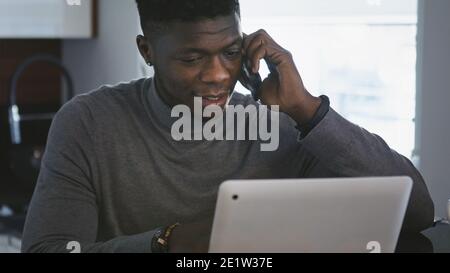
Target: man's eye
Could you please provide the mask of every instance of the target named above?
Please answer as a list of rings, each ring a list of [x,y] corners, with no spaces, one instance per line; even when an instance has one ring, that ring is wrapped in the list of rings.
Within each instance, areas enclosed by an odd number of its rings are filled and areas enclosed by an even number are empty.
[[[241,52],[238,50],[235,50],[231,51],[226,51],[225,54],[227,57],[234,57],[238,56]]]
[[[188,58],[184,58],[180,60],[183,62],[189,64],[191,64],[201,60],[203,58],[201,57],[190,57]]]

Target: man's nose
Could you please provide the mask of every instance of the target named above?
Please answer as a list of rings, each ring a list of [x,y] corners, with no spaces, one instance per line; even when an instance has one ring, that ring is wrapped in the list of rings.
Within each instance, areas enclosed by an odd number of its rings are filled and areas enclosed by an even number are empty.
[[[212,57],[206,66],[201,74],[201,81],[205,83],[212,84],[220,84],[230,79],[231,76],[229,71],[224,64],[222,60],[218,57]]]

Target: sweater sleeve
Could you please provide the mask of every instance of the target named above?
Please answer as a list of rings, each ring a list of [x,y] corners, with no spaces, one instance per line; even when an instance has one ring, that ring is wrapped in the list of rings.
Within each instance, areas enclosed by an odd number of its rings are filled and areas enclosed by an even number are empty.
[[[379,176],[410,176],[413,181],[413,187],[405,218],[402,232],[419,232],[431,226],[434,218],[434,206],[424,180],[419,172],[408,159],[391,149],[381,137],[370,133],[364,129],[346,120],[331,108],[320,123],[315,126],[307,136],[299,141],[310,156],[304,163],[300,171],[300,177],[356,177]]]
[[[54,118],[49,134],[45,154],[42,162],[41,169],[37,184],[28,212],[23,235],[22,252],[70,252],[74,249],[67,243],[71,242],[79,246],[81,252],[151,252],[151,240],[155,231],[150,231],[140,234],[119,237],[103,242],[97,242],[98,214],[97,197],[93,181],[96,174],[96,157],[93,151],[94,139],[92,132],[95,128],[92,116],[80,97],[77,97],[63,107]]]

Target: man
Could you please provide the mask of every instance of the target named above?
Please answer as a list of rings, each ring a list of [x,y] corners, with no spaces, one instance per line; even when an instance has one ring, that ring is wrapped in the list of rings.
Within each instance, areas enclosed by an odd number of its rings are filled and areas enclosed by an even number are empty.
[[[147,63],[154,66],[155,74],[154,79],[143,79],[114,86],[104,86],[93,92],[77,97],[63,107],[55,118],[49,135],[48,144],[40,175],[27,218],[23,241],[23,252],[66,252],[76,250],[84,252],[206,252],[218,187],[222,181],[234,178],[252,179],[265,178],[380,176],[407,175],[415,181],[403,228],[403,233],[416,233],[430,226],[433,220],[433,205],[421,175],[406,158],[391,150],[383,140],[342,118],[330,107],[327,97],[313,97],[305,88],[290,53],[281,47],[263,30],[245,36],[241,30],[238,0],[197,0],[179,1],[137,0],[144,36],[137,36],[138,49]],[[256,73],[262,58],[276,68],[263,83],[260,90],[262,105],[280,105],[280,141],[278,149],[269,153],[260,151],[259,141],[175,141],[170,133],[175,120],[171,116],[171,109],[178,104],[194,109],[194,97],[201,97],[203,106],[217,105],[224,109],[228,105],[257,105],[251,97],[231,92],[241,76],[242,59],[245,55],[251,68]]]

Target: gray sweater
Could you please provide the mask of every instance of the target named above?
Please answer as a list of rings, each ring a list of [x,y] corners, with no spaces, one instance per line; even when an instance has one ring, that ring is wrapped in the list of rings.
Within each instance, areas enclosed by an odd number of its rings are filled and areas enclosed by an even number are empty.
[[[153,80],[148,78],[112,86],[104,86],[87,94],[78,96],[65,105],[58,113],[52,123],[38,181],[27,216],[23,237],[22,248],[23,252],[68,252],[66,246],[69,241],[80,242],[82,252],[151,252],[150,242],[155,229],[178,222],[194,221],[213,214],[219,183],[229,179],[343,177],[408,175],[415,181],[402,232],[418,232],[430,226],[433,220],[433,205],[422,177],[409,160],[390,149],[381,138],[346,120],[331,108],[322,121],[303,139],[299,140],[295,122],[286,115],[280,113],[280,147],[274,152],[260,152],[260,141],[173,141],[170,132],[174,119],[170,117],[170,109],[162,101],[156,92]],[[251,97],[235,93],[230,103],[246,105],[255,103]]]

